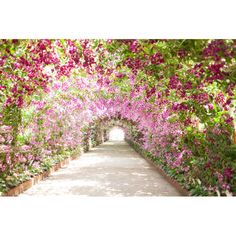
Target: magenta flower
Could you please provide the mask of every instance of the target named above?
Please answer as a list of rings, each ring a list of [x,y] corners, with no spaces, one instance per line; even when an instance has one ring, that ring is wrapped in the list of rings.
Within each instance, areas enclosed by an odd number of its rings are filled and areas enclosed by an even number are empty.
[[[129,50],[134,53],[137,52],[138,52],[138,46],[139,48],[138,41],[137,40],[133,40],[129,47]]]
[[[167,110],[162,113],[162,117],[165,121],[169,116],[169,112]]]
[[[225,102],[225,98],[223,93],[221,91],[216,97],[215,101],[216,101],[217,104],[223,104]]]
[[[4,62],[0,57],[0,67],[3,66]]]
[[[192,82],[190,81],[188,82],[186,82],[186,84],[184,86],[185,89],[192,89]]]
[[[225,120],[226,123],[228,124],[232,124],[233,118],[231,116],[227,116]]]
[[[224,171],[224,175],[227,179],[231,180],[229,179],[232,179],[233,175],[233,171],[232,168],[225,168]]]
[[[20,109],[23,105],[23,100],[22,96],[19,96],[16,102],[16,104]]]
[[[209,103],[208,106],[209,110],[213,110],[214,108],[213,104]]]

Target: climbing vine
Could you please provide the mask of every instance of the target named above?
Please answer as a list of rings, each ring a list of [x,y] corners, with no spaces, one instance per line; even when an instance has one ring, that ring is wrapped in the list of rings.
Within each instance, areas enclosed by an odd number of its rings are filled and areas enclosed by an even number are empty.
[[[109,122],[116,120],[123,122],[127,139],[165,169],[168,174],[175,178],[195,195],[236,195],[235,130],[236,40],[222,40],[62,40],[12,40],[0,40],[0,187],[0,193],[35,174],[39,173],[59,159],[82,146],[88,146],[88,141],[98,145],[102,140]]]

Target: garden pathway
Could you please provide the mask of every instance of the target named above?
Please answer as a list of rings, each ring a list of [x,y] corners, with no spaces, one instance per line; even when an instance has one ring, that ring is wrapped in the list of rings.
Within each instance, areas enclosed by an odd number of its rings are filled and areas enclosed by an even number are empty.
[[[99,146],[93,148],[88,152],[84,154],[76,160],[71,161],[67,166],[60,169],[47,178],[23,193],[19,196],[29,196],[33,195],[37,196],[48,195],[46,196],[65,195],[92,196],[177,196],[182,195],[160,175],[155,168],[151,165],[135,151],[124,141],[108,141]]]

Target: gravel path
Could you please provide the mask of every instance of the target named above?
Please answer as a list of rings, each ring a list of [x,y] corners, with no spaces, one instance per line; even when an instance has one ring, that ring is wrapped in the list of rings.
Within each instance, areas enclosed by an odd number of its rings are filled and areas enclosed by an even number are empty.
[[[46,179],[40,182],[19,196],[44,196],[67,195],[90,196],[177,196],[182,195],[173,187],[158,173],[156,169],[152,166],[136,152],[124,141],[109,141],[99,146],[84,154],[76,160],[71,161],[68,166],[61,168]]]

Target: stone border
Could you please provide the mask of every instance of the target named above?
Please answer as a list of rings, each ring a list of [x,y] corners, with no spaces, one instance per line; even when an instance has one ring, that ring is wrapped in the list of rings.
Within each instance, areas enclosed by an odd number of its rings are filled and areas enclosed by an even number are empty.
[[[141,156],[146,160],[157,169],[157,170],[167,181],[168,182],[174,187],[184,196],[191,196],[190,192],[185,189],[174,179],[167,175],[163,169],[162,169],[155,163],[148,158],[142,155]]]
[[[62,167],[70,163],[71,160],[75,160],[76,159],[84,153],[82,149],[81,148],[81,152],[77,154],[73,154],[69,157],[61,161],[50,168],[49,170],[45,171],[42,173],[32,177],[32,178],[12,188],[3,194],[2,196],[17,196],[33,186],[42,180],[43,180],[56,171]]]
[[[190,192],[182,187],[176,180],[167,175],[165,171],[157,164],[155,163],[144,155],[142,152],[142,151],[135,149],[132,144],[134,144],[133,142],[129,140],[125,140],[131,147],[143,157],[146,161],[157,169],[157,170],[165,179],[169,183],[174,187],[184,196],[191,196]]]

